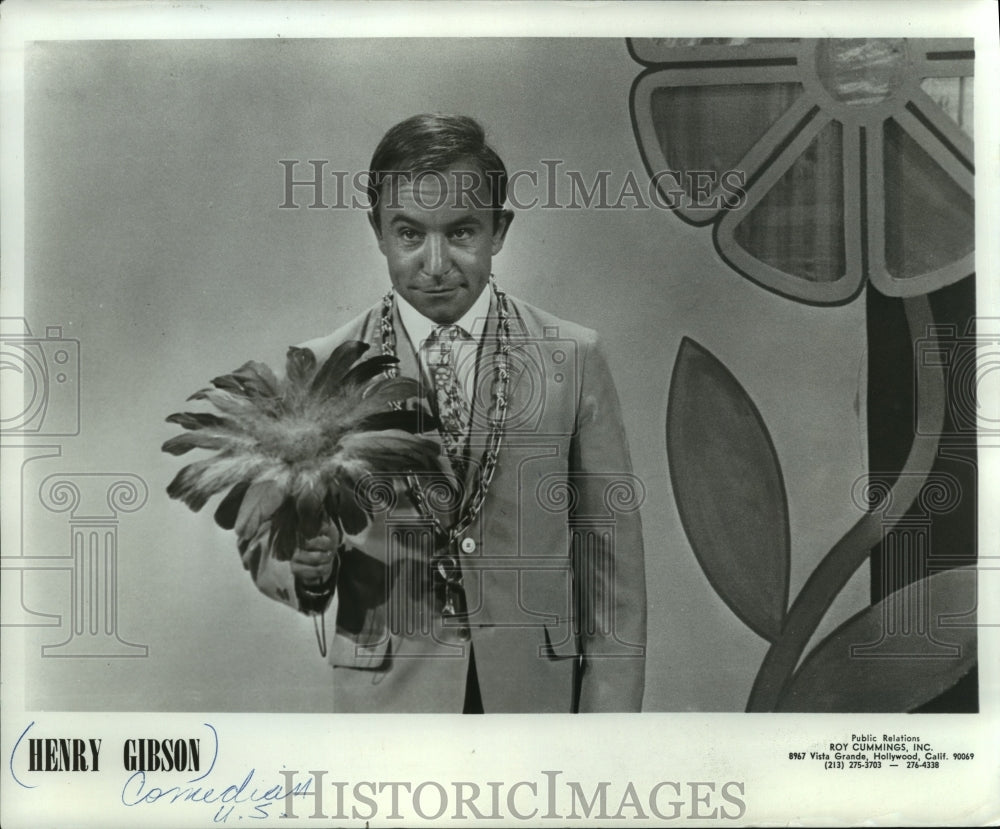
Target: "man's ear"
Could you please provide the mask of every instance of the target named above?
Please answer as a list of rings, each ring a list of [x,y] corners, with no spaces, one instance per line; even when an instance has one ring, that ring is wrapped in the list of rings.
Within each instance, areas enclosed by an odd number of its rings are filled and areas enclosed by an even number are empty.
[[[384,241],[379,222],[377,207],[367,212],[368,221],[376,237],[379,249],[384,253]]]
[[[504,210],[500,212],[494,228],[492,246],[492,255],[498,254],[501,250],[504,244],[507,232],[514,217],[513,211],[509,210]]]

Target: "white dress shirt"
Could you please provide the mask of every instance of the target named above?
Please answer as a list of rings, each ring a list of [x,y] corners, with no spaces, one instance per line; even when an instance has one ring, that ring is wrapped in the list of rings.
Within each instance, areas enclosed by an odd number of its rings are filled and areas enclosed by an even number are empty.
[[[487,285],[465,315],[454,323],[461,329],[461,336],[453,346],[453,364],[461,387],[465,392],[467,401],[472,405],[475,398],[476,368],[477,355],[486,327],[487,318],[491,310],[492,292]],[[397,309],[406,334],[416,350],[425,379],[429,381],[432,375],[428,361],[429,357],[428,340],[438,324],[422,314],[396,291]]]

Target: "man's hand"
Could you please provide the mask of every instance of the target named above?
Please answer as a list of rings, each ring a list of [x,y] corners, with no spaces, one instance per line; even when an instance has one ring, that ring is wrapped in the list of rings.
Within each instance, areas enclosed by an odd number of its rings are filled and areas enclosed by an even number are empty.
[[[291,569],[293,574],[302,585],[308,588],[320,588],[330,580],[342,538],[340,531],[332,522],[326,522],[319,535],[303,541],[301,546],[296,549],[291,559]]]

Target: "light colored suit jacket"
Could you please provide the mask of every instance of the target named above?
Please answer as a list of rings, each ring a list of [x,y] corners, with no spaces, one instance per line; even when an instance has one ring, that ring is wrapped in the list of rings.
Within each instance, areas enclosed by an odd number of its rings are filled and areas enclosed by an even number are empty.
[[[638,509],[645,497],[641,481],[632,474],[617,393],[595,332],[509,298],[512,313],[508,417],[494,477],[479,515],[462,536],[460,559],[468,620],[445,619],[430,580],[431,529],[399,487],[374,487],[374,520],[341,554],[335,597],[326,612],[330,637],[327,658],[334,670],[333,710],[361,712],[461,712],[472,645],[485,712],[639,711],[643,694],[646,610],[642,533]],[[479,353],[477,390],[469,457],[478,461],[486,442],[486,411],[497,352],[496,315],[487,324]],[[262,592],[301,610],[289,564],[272,559],[269,549],[257,547],[244,552],[244,562]],[[344,340],[364,340],[381,353],[378,305],[329,336],[306,343],[322,362]],[[401,374],[419,378],[421,369],[398,318],[394,320]],[[460,505],[443,503],[432,480],[427,485],[428,500],[445,523],[454,519]],[[472,495],[473,471],[471,464],[461,501]]]

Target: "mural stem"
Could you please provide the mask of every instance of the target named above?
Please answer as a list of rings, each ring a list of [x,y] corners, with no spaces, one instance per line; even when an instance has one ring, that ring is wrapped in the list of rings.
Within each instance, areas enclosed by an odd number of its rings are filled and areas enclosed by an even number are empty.
[[[773,642],[760,667],[747,704],[747,712],[775,711],[808,643],[835,599],[858,568],[868,560],[871,549],[896,522],[885,515],[869,511],[833,547],[810,575],[787,614],[779,637]],[[926,481],[935,459],[944,419],[946,398],[943,369],[939,365],[916,372],[918,380],[914,401],[917,419],[913,442],[905,464],[891,488],[891,496],[895,515],[902,515],[913,502]],[[914,343],[929,334],[933,320],[928,299],[924,294],[902,299],[911,338]]]

